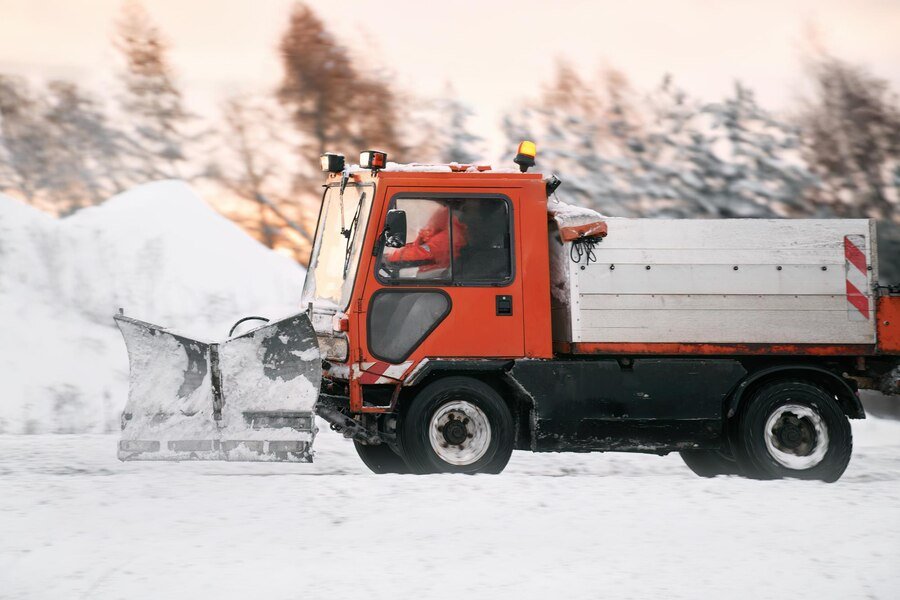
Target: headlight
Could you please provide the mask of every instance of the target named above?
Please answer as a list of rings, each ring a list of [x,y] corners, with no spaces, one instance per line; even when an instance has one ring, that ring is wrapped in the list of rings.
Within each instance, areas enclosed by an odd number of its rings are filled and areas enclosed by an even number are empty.
[[[349,345],[346,337],[318,336],[318,342],[321,355],[328,360],[342,362],[346,361],[348,357]]]

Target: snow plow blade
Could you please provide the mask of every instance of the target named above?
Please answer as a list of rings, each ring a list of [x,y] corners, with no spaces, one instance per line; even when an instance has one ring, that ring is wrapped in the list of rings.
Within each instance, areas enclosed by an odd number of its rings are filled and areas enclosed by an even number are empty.
[[[321,361],[315,333],[307,315],[302,312],[217,343],[192,339],[158,326],[119,314],[114,317],[125,341],[130,361],[129,395],[122,417],[122,432],[117,452],[119,460],[199,460],[312,462],[312,445],[315,434],[314,410],[321,382]]]

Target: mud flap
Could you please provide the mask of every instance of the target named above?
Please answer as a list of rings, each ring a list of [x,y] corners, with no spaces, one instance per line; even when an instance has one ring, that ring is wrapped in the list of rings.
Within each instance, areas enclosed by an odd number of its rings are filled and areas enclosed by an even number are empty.
[[[130,361],[129,395],[122,417],[122,432],[118,450],[119,460],[176,460],[280,461],[311,462],[315,431],[314,411],[321,381],[321,361],[315,333],[306,314],[302,313],[265,325],[219,343],[195,340],[158,326],[119,314],[114,317],[125,341]]]

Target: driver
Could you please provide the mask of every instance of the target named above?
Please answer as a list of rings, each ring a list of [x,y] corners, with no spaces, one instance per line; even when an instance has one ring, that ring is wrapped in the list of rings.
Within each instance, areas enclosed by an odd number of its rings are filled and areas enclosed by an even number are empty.
[[[449,216],[449,207],[443,204],[432,215],[428,222],[419,231],[414,241],[385,255],[387,262],[398,264],[397,266],[418,266],[420,273],[449,269],[450,263],[450,232],[448,228]],[[467,228],[454,214],[453,221],[453,257],[458,260],[460,251],[466,244],[467,238]]]

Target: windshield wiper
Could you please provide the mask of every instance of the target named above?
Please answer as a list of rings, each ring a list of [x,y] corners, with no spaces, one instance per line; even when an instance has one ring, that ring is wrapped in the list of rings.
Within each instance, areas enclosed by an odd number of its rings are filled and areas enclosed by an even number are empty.
[[[352,232],[355,232],[359,219],[361,208],[365,199],[365,192],[361,192],[357,205],[356,211],[348,229],[344,230],[342,228],[342,234],[346,230],[345,238],[346,236],[345,259],[343,271],[343,276],[346,277],[351,256],[353,237]]]

